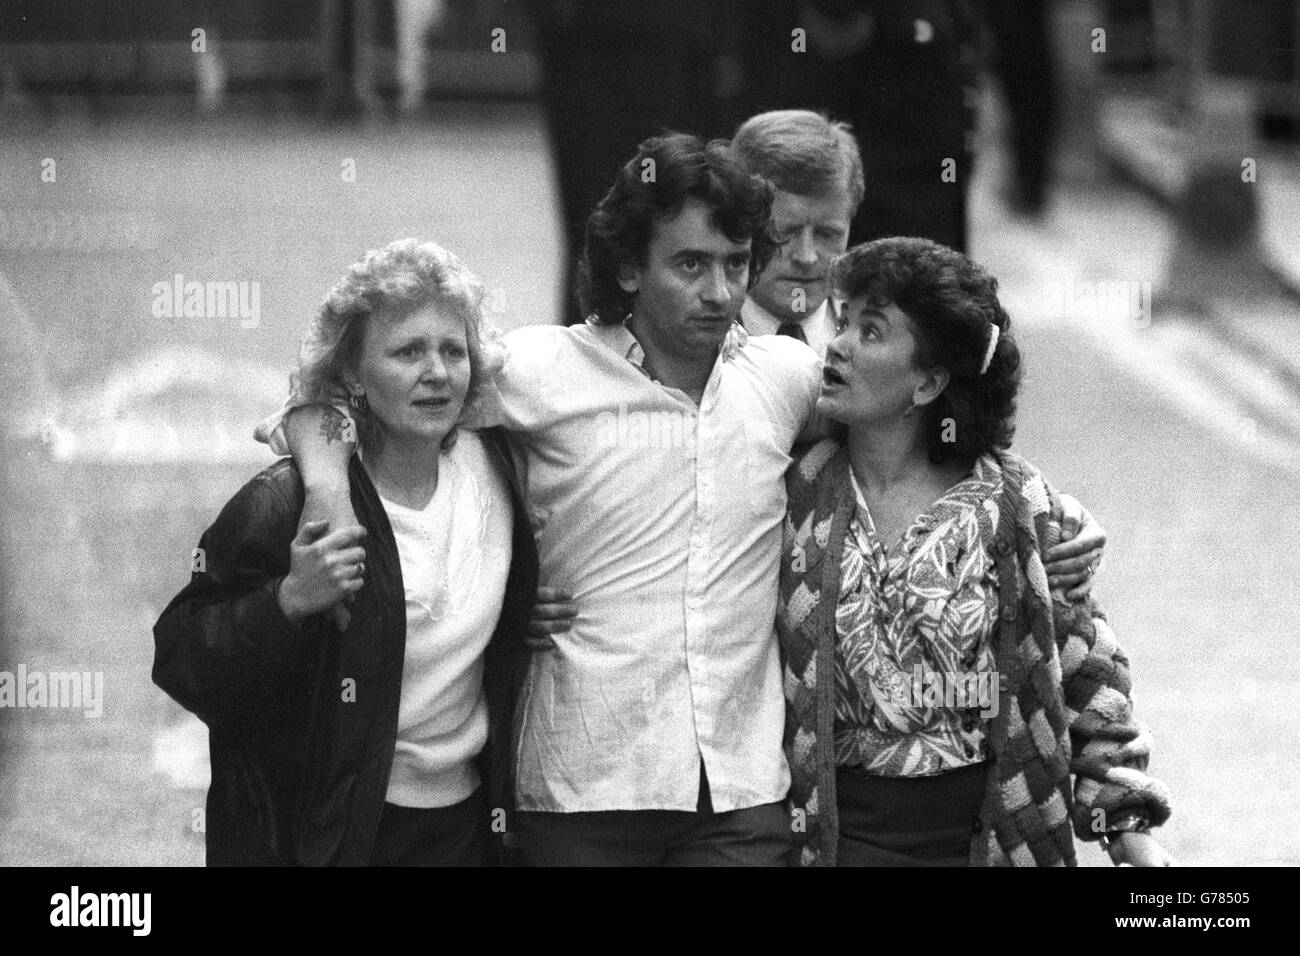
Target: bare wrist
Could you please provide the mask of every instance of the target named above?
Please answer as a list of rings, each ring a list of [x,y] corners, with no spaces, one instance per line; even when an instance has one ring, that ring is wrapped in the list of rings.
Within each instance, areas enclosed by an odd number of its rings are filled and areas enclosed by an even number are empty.
[[[304,492],[322,502],[338,503],[345,501],[350,503],[350,484],[346,471],[342,475],[334,474],[328,470],[323,474],[309,475],[301,470]]]
[[[301,624],[305,617],[292,597],[293,591],[291,586],[287,587],[289,582],[287,575],[280,582],[276,591],[277,603],[284,617],[296,626]]]

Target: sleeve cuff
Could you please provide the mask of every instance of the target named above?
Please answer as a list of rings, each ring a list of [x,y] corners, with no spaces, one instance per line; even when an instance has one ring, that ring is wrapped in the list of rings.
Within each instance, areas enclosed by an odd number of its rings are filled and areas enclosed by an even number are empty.
[[[296,662],[301,651],[310,645],[316,636],[316,625],[309,621],[297,625],[285,615],[279,604],[278,590],[284,576],[269,581],[263,588],[261,600],[266,601],[265,620],[269,622],[272,633],[265,647],[266,655],[280,664],[290,665]]]
[[[258,423],[254,431],[254,437],[258,442],[269,444],[275,454],[281,456],[288,454],[288,449],[283,430],[283,423],[288,411],[293,407],[287,399],[284,404],[277,410]]]

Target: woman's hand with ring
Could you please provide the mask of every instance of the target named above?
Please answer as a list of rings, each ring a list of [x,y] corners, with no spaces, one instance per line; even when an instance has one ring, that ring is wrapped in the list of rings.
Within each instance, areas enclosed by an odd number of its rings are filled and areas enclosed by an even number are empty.
[[[1072,601],[1082,600],[1090,593],[1095,572],[1099,569],[1107,539],[1106,532],[1077,500],[1063,493],[1060,497],[1062,510],[1061,526],[1062,541],[1048,549],[1043,557],[1050,590],[1057,591],[1069,589],[1065,597]]]
[[[367,533],[363,527],[355,524],[330,533],[327,521],[308,521],[303,524],[290,547],[290,571],[281,582],[278,592],[279,606],[289,620],[297,624],[310,615],[322,612],[359,591],[363,584],[365,550],[359,545]]]

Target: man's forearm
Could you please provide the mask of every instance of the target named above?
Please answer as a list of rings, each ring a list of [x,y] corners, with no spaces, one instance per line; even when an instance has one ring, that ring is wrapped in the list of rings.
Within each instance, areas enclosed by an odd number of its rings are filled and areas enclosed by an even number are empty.
[[[350,418],[333,406],[321,404],[311,404],[292,409],[287,415],[284,425],[285,436],[291,453],[297,462],[307,493],[336,494],[341,490],[345,493],[348,486],[348,463],[356,444],[355,426]]]

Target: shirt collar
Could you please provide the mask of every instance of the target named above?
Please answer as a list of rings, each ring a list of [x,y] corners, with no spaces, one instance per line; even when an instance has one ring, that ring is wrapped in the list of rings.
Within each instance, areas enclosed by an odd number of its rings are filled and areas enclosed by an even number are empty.
[[[848,467],[848,471],[856,508],[860,514],[865,515],[869,513],[862,490],[854,474],[852,467]]]
[[[747,329],[752,335],[773,334],[786,320],[780,319],[755,302],[752,297],[747,297],[742,307],[741,317]],[[829,321],[830,298],[826,298],[814,312],[806,314],[797,322],[806,329],[814,324]]]
[[[639,369],[644,370],[645,353],[642,347],[626,324],[602,324],[589,317],[586,321],[587,327],[596,339],[622,356],[630,363]],[[740,323],[733,322],[724,339],[720,352],[721,361],[731,361],[748,342],[749,335]]]
[[[753,335],[774,334],[781,323],[778,319],[767,310],[761,306],[751,297],[747,296],[742,306],[741,317],[746,328]]]

